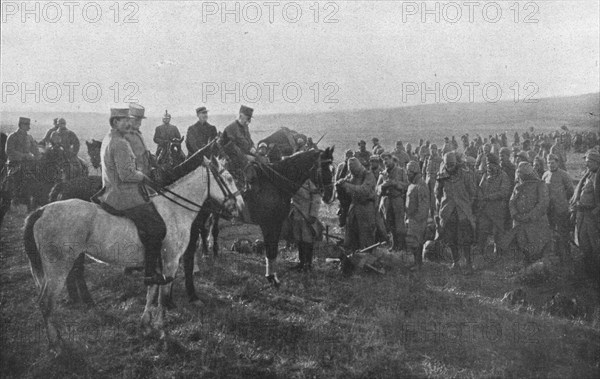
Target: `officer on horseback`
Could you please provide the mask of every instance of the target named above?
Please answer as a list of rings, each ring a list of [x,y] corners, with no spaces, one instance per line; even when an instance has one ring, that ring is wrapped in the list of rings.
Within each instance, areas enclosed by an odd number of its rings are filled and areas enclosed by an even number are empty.
[[[188,150],[188,156],[190,156],[202,148],[218,135],[216,127],[208,123],[208,111],[206,107],[202,106],[196,109],[196,113],[199,121],[189,127],[187,131],[186,140],[186,146]]]
[[[180,139],[181,137],[180,133],[177,126],[170,124],[171,116],[166,110],[164,115],[162,119],[163,124],[156,127],[154,136],[153,141],[157,144],[156,157],[160,157],[162,152],[167,148],[169,142],[173,139]]]
[[[32,136],[28,134],[30,127],[30,118],[19,117],[18,130],[9,135],[6,142],[6,153],[8,161],[7,183],[9,193],[12,195],[12,198],[17,198],[22,193],[20,191],[24,177],[24,171],[27,164],[33,162],[39,158],[39,153],[37,145]]]
[[[49,142],[53,145],[61,149],[64,155],[63,156],[68,164],[66,172],[66,179],[71,179],[83,173],[87,174],[87,167],[84,161],[78,158],[78,154],[80,147],[80,142],[76,134],[71,130],[67,129],[66,125],[66,121],[63,117],[57,120],[57,129],[51,133],[50,140]]]
[[[129,113],[131,117],[130,119],[128,132],[123,137],[128,141],[135,156],[135,160],[136,168],[144,174],[149,177],[151,168],[151,163],[154,159],[154,158],[146,146],[140,130],[142,120],[146,118],[144,115],[145,111],[144,107],[138,104],[131,103],[129,107]]]
[[[224,133],[225,139],[238,147],[240,151],[246,159],[248,163],[243,170],[243,174],[246,180],[247,187],[246,190],[253,192],[257,192],[257,174],[255,165],[256,159],[256,150],[248,128],[253,115],[253,109],[243,105],[240,106],[238,119],[233,122],[225,128]]]
[[[110,124],[112,129],[103,140],[101,153],[103,189],[95,197],[102,203],[102,207],[110,213],[131,219],[137,227],[139,236],[145,250],[145,274],[144,281],[145,285],[165,285],[172,281],[172,277],[166,277],[158,271],[161,267],[161,255],[162,241],[166,234],[166,226],[162,218],[149,198],[145,189],[144,182],[149,180],[145,172],[149,172],[149,167],[136,166],[136,156],[130,144],[126,138],[131,138],[130,122],[135,119],[130,109],[111,109]],[[138,119],[141,113],[137,113]],[[143,107],[141,115],[143,118]]]

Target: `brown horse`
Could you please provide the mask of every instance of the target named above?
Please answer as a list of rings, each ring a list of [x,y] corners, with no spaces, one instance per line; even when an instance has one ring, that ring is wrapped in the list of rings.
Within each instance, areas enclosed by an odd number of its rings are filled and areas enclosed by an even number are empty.
[[[280,238],[282,225],[290,210],[290,200],[307,179],[311,179],[323,194],[323,202],[328,203],[333,200],[333,155],[334,147],[323,150],[311,150],[296,154],[273,164],[257,166],[258,188],[255,192],[246,192],[243,196],[252,221],[260,226],[264,238],[266,261],[266,279],[273,285],[277,287],[281,284],[276,273],[275,263],[278,253],[278,245]],[[194,254],[199,231],[192,229],[190,242],[183,257],[186,289],[190,302],[197,300],[193,279]],[[241,151],[231,144],[227,144],[227,136],[223,136],[223,142],[228,155],[232,173],[239,166],[239,162],[243,161]],[[201,212],[193,224],[199,224],[209,216],[209,212]]]

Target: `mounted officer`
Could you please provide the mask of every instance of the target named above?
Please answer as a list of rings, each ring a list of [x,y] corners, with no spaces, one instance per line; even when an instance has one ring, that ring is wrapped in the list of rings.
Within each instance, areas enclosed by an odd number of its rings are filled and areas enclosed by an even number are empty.
[[[226,140],[237,147],[244,156],[247,162],[237,162],[241,165],[246,184],[246,190],[252,192],[258,192],[256,168],[254,162],[256,162],[256,150],[249,131],[249,125],[252,121],[253,109],[242,105],[240,108],[238,118],[226,127],[223,133]],[[237,176],[242,177],[238,171]]]
[[[136,120],[129,109],[111,109],[111,115],[109,120],[111,130],[104,139],[102,143],[101,159],[103,188],[94,198],[101,202],[103,208],[112,214],[126,217],[132,220],[138,230],[139,237],[144,247],[145,254],[144,285],[162,285],[170,283],[174,278],[166,277],[156,270],[160,269],[162,241],[166,234],[166,226],[162,218],[149,198],[145,189],[144,182],[148,179],[142,167],[137,166],[135,154],[126,137],[131,138],[130,122]]]
[[[208,111],[206,107],[202,106],[196,109],[196,113],[199,121],[189,127],[187,131],[186,140],[186,145],[188,152],[188,156],[190,156],[194,153],[202,148],[218,135],[216,127],[208,123]]]
[[[153,140],[157,145],[156,155],[157,159],[158,159],[163,151],[167,149],[169,142],[173,139],[180,139],[181,137],[180,133],[177,126],[170,124],[171,116],[166,109],[165,113],[162,119],[163,124],[156,127],[154,136]]]
[[[24,171],[31,168],[31,164],[35,165],[35,161],[39,158],[39,154],[36,143],[31,135],[27,134],[30,129],[30,118],[19,117],[18,130],[10,134],[7,139],[6,144],[7,166],[8,164],[7,181],[8,189],[13,198],[18,198],[21,194],[21,188],[23,184],[24,175]]]
[[[136,169],[140,171],[145,175],[150,176],[151,162],[155,159],[147,148],[140,130],[142,120],[146,118],[144,115],[145,111],[144,107],[138,104],[131,103],[129,107],[130,119],[128,133],[123,136],[128,141],[135,156]]]
[[[70,179],[79,175],[79,172],[87,172],[87,167],[84,161],[78,158],[78,154],[80,147],[80,142],[76,134],[71,130],[67,129],[65,118],[60,118],[57,122],[57,129],[50,135],[50,143],[54,146],[58,146],[64,153],[64,157],[69,166],[68,169],[66,179]]]

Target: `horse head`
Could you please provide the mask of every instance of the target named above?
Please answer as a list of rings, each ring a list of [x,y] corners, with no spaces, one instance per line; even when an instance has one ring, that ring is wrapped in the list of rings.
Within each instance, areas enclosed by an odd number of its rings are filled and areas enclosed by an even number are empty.
[[[212,157],[210,159],[205,156],[203,165],[208,168],[209,173],[212,177],[208,184],[209,197],[218,203],[230,214],[235,217],[245,210],[245,205],[243,199],[239,190],[238,190],[233,177],[225,167],[225,160],[220,158]]]
[[[333,154],[335,146],[333,146],[320,151],[319,152],[319,158],[318,163],[319,167],[317,171],[317,186],[319,186],[323,194],[323,202],[329,204],[333,201],[334,195],[334,175]]]
[[[91,142],[87,141],[86,142],[88,153],[92,166],[96,169],[98,169],[101,165],[101,156],[100,154],[102,142],[94,139],[93,138]]]

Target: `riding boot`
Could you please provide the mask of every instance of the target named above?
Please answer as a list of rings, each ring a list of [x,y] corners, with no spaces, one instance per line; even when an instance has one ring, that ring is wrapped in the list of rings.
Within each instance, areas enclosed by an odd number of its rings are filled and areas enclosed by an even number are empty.
[[[411,248],[413,254],[415,265],[418,269],[421,269],[423,264],[422,260],[421,247]]]
[[[398,233],[397,236],[397,240],[398,242],[396,246],[397,246],[397,251],[407,250],[406,249],[406,234],[404,233]]]
[[[305,245],[302,241],[297,243],[298,249],[299,263],[293,266],[291,269],[297,271],[302,271],[304,268],[306,259],[305,258],[306,254],[305,249]]]
[[[157,273],[157,267],[159,267],[160,253],[160,248],[157,249],[146,246],[145,253],[146,251],[144,273],[145,271],[144,284],[147,285],[165,285],[169,283],[174,280],[174,278],[165,276],[161,273]]]

